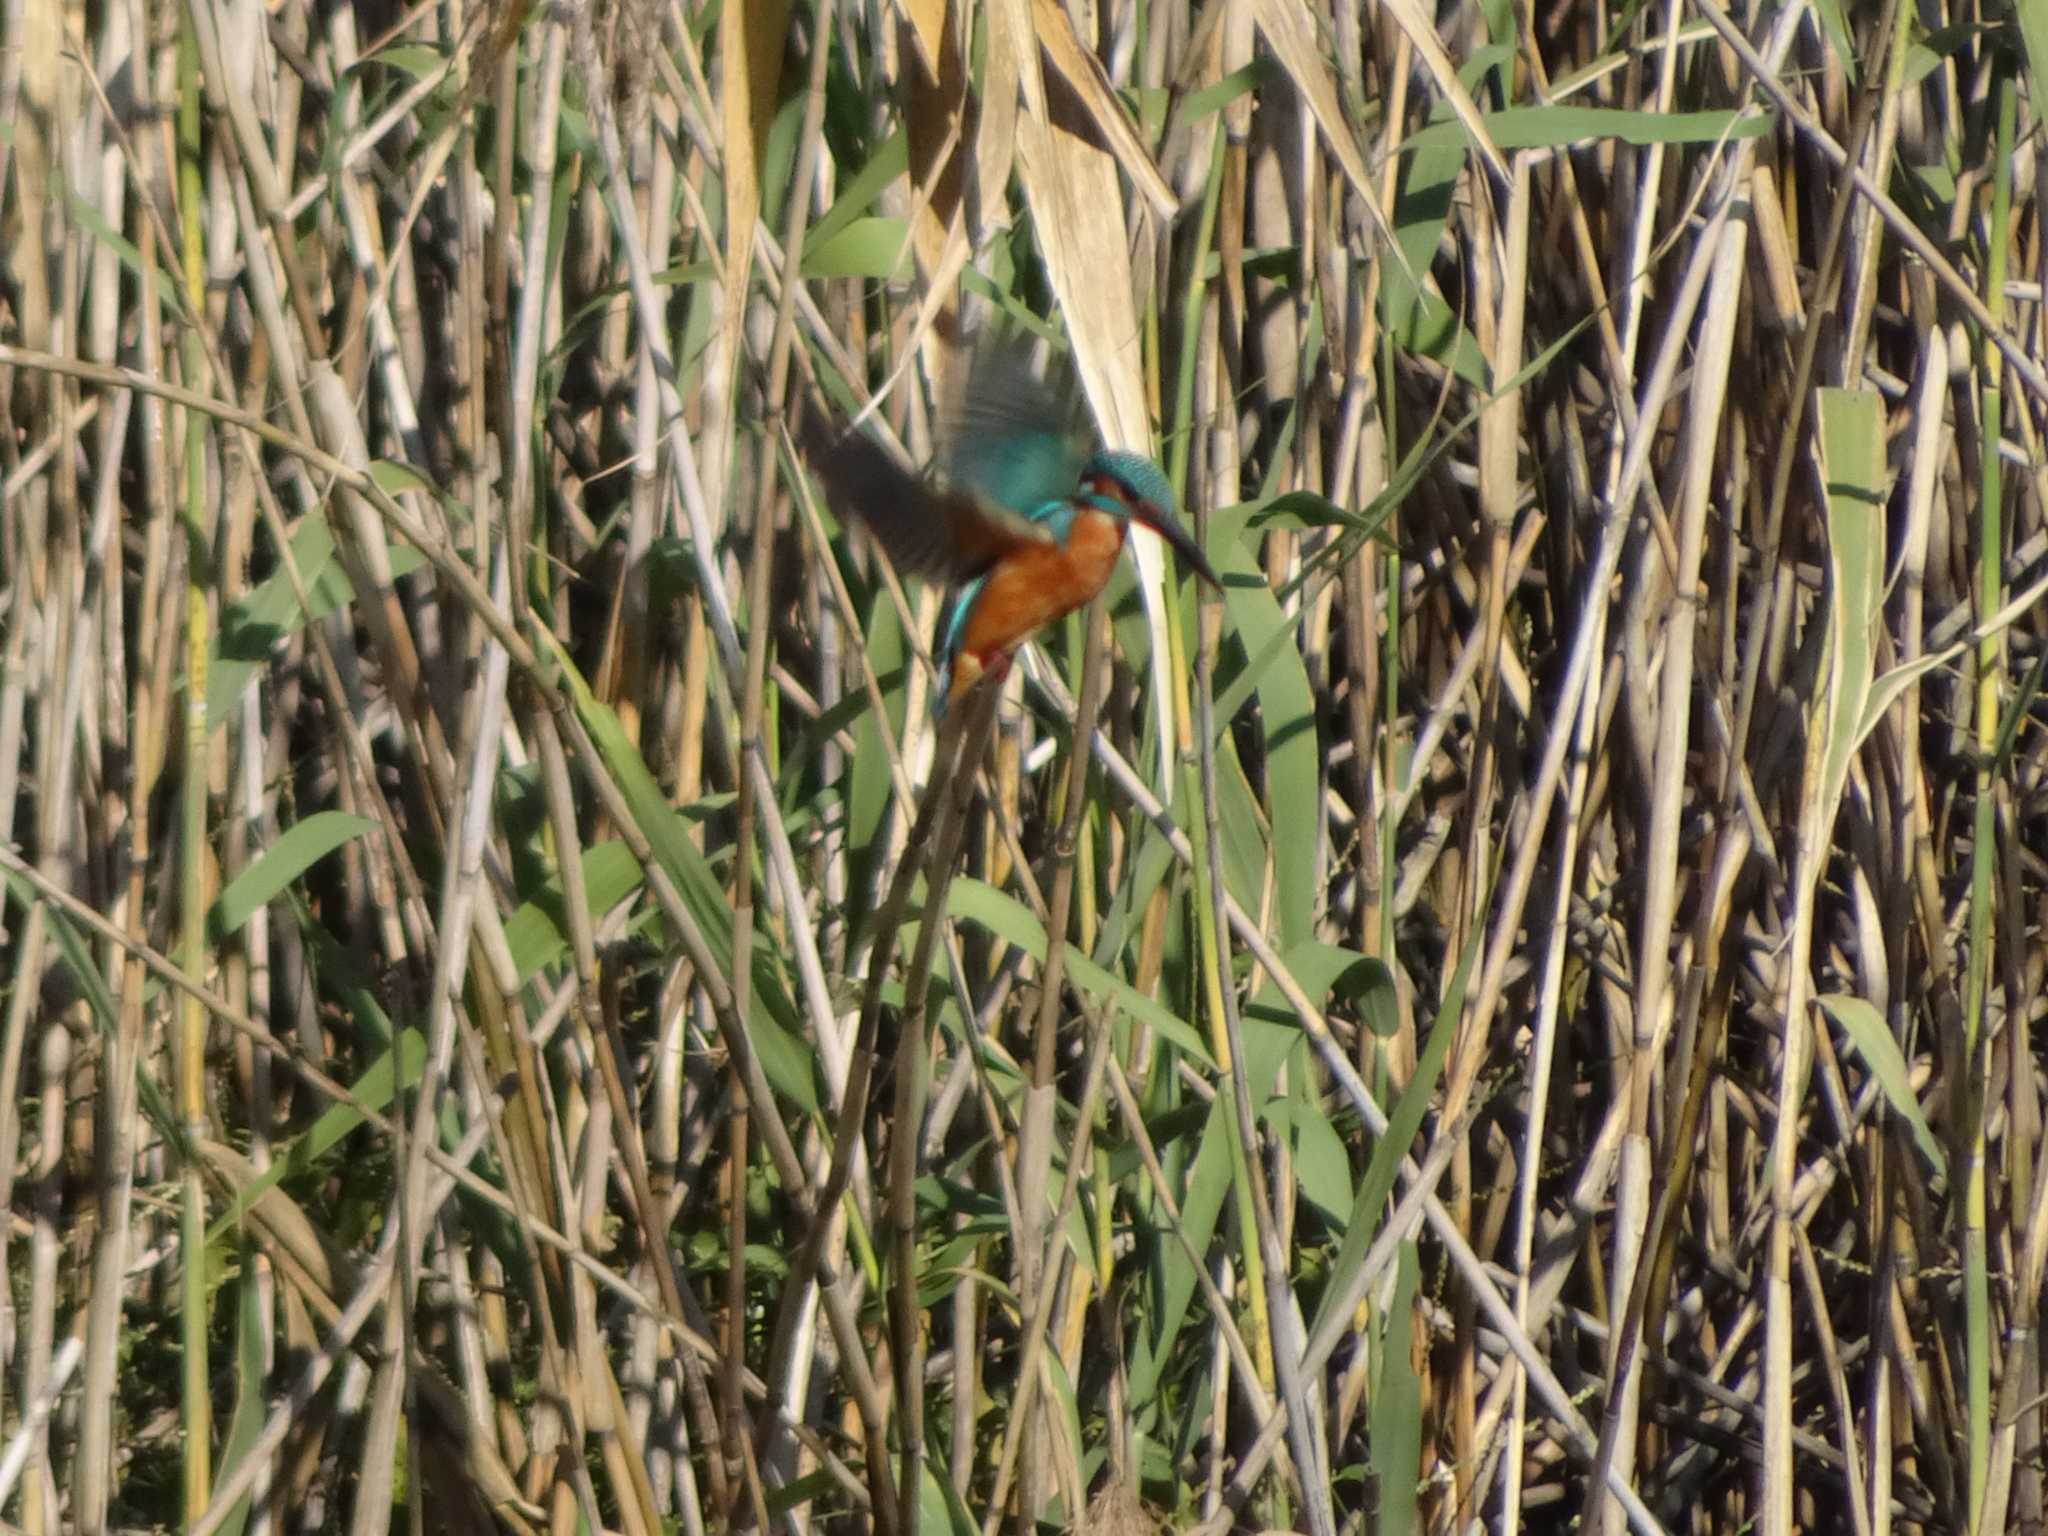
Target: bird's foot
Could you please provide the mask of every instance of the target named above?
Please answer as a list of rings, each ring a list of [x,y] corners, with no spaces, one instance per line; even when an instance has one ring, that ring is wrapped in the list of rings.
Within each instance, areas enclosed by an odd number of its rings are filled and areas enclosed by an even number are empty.
[[[973,690],[985,682],[999,687],[1007,675],[1011,661],[1010,652],[998,651],[985,658],[964,651],[952,659],[946,695],[949,708],[968,696]]]

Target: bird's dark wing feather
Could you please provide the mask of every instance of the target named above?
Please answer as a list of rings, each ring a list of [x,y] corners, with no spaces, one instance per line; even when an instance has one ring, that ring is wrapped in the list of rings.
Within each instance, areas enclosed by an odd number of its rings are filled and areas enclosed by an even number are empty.
[[[876,440],[859,431],[837,431],[813,408],[799,411],[796,436],[835,513],[856,517],[885,549],[898,570],[955,585],[985,574],[1002,556],[1019,547],[1053,541],[1050,531],[965,491],[937,491]]]

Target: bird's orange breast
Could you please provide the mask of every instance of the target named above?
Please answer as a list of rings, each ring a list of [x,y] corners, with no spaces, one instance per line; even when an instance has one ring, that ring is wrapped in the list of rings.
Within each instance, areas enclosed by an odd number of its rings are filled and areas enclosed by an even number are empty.
[[[1015,647],[1037,629],[1091,600],[1107,583],[1124,545],[1123,522],[1090,509],[1078,512],[1063,543],[1031,546],[1014,551],[992,570],[969,615],[958,649],[980,661]]]

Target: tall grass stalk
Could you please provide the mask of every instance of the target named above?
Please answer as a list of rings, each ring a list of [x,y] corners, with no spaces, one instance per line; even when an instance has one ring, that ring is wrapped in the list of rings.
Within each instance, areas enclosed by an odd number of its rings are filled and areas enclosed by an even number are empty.
[[[1961,1200],[1967,1421],[1968,1517],[1972,1536],[1983,1529],[1990,1447],[1990,1316],[1987,1241],[1987,1145],[1984,1118],[1988,1108],[1990,1059],[1986,1010],[1994,968],[1992,936],[1998,857],[1995,833],[2002,791],[2000,753],[2003,644],[1998,636],[1987,636],[1977,647],[1975,659],[1977,761],[1972,841],[1969,969],[1959,1081],[1962,1093],[1959,1120],[1965,1182]],[[1998,611],[2004,595],[2003,361],[1994,347],[1983,345],[1978,358],[1980,389],[1979,612],[1987,616]],[[1991,217],[1986,230],[1985,294],[1991,335],[2002,329],[2012,201],[2011,169],[2017,82],[2003,69],[1994,88],[1995,122]]]

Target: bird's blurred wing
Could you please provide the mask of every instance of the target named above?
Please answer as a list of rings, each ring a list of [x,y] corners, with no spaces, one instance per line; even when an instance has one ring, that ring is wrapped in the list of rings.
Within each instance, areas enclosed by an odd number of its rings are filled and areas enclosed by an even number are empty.
[[[856,517],[882,545],[899,571],[957,585],[984,574],[1004,555],[1019,546],[1052,541],[1051,531],[963,491],[936,491],[879,442],[860,431],[837,432],[814,409],[801,410],[795,434],[835,513]]]
[[[942,436],[949,481],[990,503],[1032,519],[1048,504],[1072,495],[1087,453],[1074,405],[1031,371],[1027,354],[1017,343],[988,341],[976,347],[964,387],[946,415]]]

